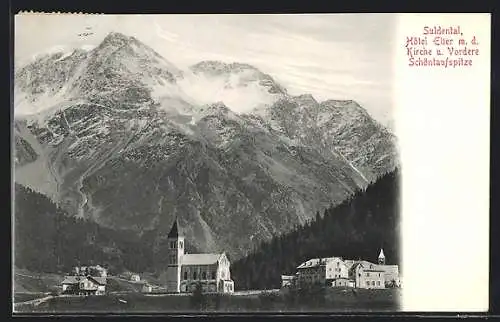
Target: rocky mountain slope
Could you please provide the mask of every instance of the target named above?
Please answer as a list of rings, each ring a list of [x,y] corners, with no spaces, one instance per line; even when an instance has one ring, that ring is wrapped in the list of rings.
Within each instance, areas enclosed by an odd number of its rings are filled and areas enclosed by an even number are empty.
[[[15,181],[46,195],[75,216],[91,218],[101,225],[116,229],[131,229],[140,234],[152,229],[167,232],[174,216],[179,216],[188,237],[200,251],[227,251],[235,257],[245,254],[256,242],[267,239],[311,218],[316,211],[341,201],[396,165],[397,157],[394,136],[369,116],[365,110],[353,101],[317,101],[310,95],[292,96],[270,76],[247,64],[204,61],[183,72],[137,39],[112,32],[94,49],[55,53],[41,57],[15,72]]]

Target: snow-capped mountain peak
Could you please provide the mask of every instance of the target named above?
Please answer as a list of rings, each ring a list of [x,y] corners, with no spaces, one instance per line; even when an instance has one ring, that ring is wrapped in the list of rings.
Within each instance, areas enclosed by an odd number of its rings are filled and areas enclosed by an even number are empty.
[[[77,49],[53,52],[17,70],[15,77],[15,112],[24,114],[16,123],[16,181],[50,196],[71,214],[91,218],[103,226],[132,229],[141,232],[147,229],[160,229],[169,224],[173,214],[181,214],[189,225],[188,236],[203,251],[216,251],[219,246],[231,245],[230,254],[241,255],[255,242],[259,242],[309,219],[318,210],[345,199],[354,191],[393,167],[396,159],[393,138],[354,101],[317,101],[310,95],[292,96],[269,75],[249,64],[202,61],[183,72],[137,39],[118,33],[111,33],[96,47],[88,51]],[[251,243],[240,231],[253,231],[255,236]],[[35,122],[25,122],[25,115],[35,116]]]
[[[286,90],[274,81],[272,77],[262,72],[255,67],[248,64],[240,63],[226,63],[218,61],[203,61],[190,67],[190,72],[185,73],[183,79],[178,82],[185,93],[194,99],[198,104],[209,104],[221,101],[236,113],[245,113],[260,106],[268,106],[276,102],[279,98],[287,95]]]

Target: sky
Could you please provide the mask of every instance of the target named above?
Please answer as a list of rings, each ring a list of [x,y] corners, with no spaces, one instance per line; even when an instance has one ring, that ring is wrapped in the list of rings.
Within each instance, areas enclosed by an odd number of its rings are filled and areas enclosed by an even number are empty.
[[[109,32],[115,31],[134,37],[151,47],[166,59],[182,69],[203,60],[218,60],[226,62],[239,62],[251,64],[268,74],[285,87],[291,95],[311,94],[319,101],[330,99],[351,99],[357,101],[376,119],[385,125],[393,127],[393,73],[394,39],[396,16],[389,14],[255,15],[112,15],[33,14],[29,15],[17,15],[15,19],[15,41],[14,50],[16,67],[29,61],[34,55],[62,47],[67,48],[93,46],[98,45]],[[78,36],[86,32],[94,34],[86,36]]]

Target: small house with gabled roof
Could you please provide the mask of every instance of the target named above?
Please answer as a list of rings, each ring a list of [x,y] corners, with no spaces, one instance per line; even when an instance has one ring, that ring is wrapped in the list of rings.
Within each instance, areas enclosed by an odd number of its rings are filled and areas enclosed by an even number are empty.
[[[87,295],[104,295],[106,287],[107,282],[106,277],[96,277],[88,275],[84,276],[78,275],[80,276],[66,276],[62,283],[62,294]]]

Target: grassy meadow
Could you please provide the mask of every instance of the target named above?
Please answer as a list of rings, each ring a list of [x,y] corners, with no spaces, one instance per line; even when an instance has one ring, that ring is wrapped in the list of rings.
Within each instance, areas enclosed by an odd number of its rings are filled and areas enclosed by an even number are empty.
[[[400,294],[400,289],[367,290],[361,289],[336,289],[328,288],[315,294],[311,292],[305,293],[287,290],[282,290],[274,292],[263,292],[259,294],[235,294],[231,295],[215,294],[204,294],[196,295],[190,294],[180,295],[154,294],[148,295],[135,292],[126,294],[110,294],[103,296],[90,296],[86,297],[70,296],[63,296],[55,297],[35,307],[27,307],[21,311],[44,313],[182,313],[215,312],[226,313],[261,312],[370,312],[397,311]]]

